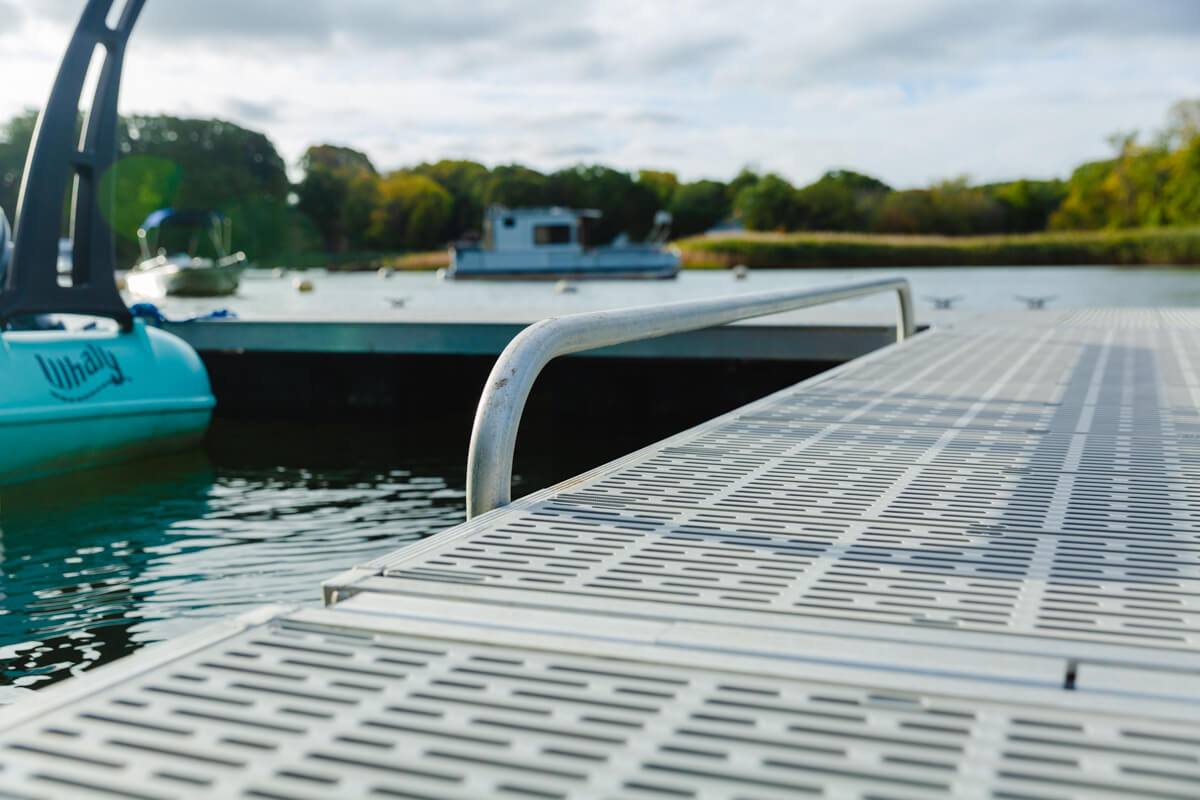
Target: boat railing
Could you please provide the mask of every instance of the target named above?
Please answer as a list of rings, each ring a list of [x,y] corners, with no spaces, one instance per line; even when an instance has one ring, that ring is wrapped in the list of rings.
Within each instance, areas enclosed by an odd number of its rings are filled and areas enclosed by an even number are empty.
[[[898,300],[897,342],[912,336],[914,329],[912,294],[906,278],[888,278],[819,288],[774,290],[729,297],[683,301],[657,305],[580,313],[543,320],[521,331],[501,353],[489,376],[477,408],[469,447],[467,471],[467,519],[510,503],[512,465],[518,427],[531,388],[545,365],[558,356],[731,323],[737,321],[895,290]]]

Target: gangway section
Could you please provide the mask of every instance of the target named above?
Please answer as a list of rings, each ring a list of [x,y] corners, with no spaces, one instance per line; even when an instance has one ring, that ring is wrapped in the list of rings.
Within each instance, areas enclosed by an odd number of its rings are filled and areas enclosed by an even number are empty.
[[[1170,668],[1200,666],[1200,583],[1200,315],[1154,311],[1007,316],[924,333],[909,343],[866,357],[681,434],[592,474],[523,500],[507,513],[489,515],[330,582],[330,600],[367,592],[401,597],[452,594],[462,599],[732,626],[877,638]]]
[[[1200,312],[1132,311],[1061,313],[1040,311],[987,316],[926,332],[330,580],[324,609],[267,609],[62,683],[0,714],[0,797],[791,798],[969,798],[1196,797],[1200,780]]]

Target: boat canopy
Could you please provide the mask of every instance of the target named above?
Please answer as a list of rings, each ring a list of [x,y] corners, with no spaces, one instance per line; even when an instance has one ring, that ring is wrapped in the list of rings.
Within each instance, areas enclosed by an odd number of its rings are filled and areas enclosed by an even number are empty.
[[[168,221],[185,225],[201,225],[220,221],[224,216],[215,211],[200,209],[177,209],[165,208],[153,211],[149,214],[140,227],[144,230],[149,230],[156,227],[160,227],[163,223]]]

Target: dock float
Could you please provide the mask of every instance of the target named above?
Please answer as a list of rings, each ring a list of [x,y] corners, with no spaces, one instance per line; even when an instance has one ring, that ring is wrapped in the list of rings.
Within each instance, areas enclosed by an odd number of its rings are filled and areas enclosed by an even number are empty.
[[[554,314],[553,310],[493,309],[486,313],[408,313],[404,317],[361,315],[256,315],[232,319],[200,320],[166,327],[203,354],[221,353],[308,354],[365,354],[443,356],[473,355],[496,356],[524,328]],[[580,355],[600,357],[699,359],[729,358],[761,360],[817,360],[840,362],[863,355],[889,343],[894,337],[894,315],[873,310],[816,309],[781,314],[740,324],[685,332],[671,336],[598,349]]]
[[[296,413],[338,414],[360,412],[455,417],[456,432],[465,430],[491,363],[522,330],[540,320],[564,313],[561,308],[534,305],[526,308],[497,307],[486,310],[408,309],[389,314],[255,314],[163,326],[198,350],[209,372],[220,413],[239,416],[274,415],[284,408]],[[815,373],[873,351],[895,340],[893,312],[843,306],[807,309],[582,352],[558,368],[581,379],[552,374],[543,385],[564,396],[588,376],[606,385],[640,384],[669,398],[675,383],[702,380],[709,370],[738,372],[740,380],[721,384],[720,394],[694,398],[703,409],[692,421],[707,418]],[[923,323],[960,312],[926,312]],[[413,385],[439,386],[439,392],[411,392]]]
[[[323,608],[268,607],[60,683],[0,713],[0,798],[629,798],[1193,798],[1200,795],[1200,355],[1200,311],[1121,310],[987,314],[940,326],[829,371],[549,489],[522,498],[325,582]]]

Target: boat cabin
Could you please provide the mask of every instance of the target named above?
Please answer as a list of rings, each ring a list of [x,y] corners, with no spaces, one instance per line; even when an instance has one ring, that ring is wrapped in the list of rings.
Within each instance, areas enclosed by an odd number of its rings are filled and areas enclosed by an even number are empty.
[[[596,244],[590,234],[591,224],[601,216],[600,211],[549,207],[508,208],[493,205],[485,214],[482,241],[458,242],[451,249],[451,262],[443,276],[458,278],[565,279],[601,277],[606,278],[672,278],[679,270],[678,252],[664,247],[666,226],[670,218],[664,211],[657,215],[655,228],[645,242],[631,243],[628,236],[621,234],[609,244]]]
[[[598,210],[579,210],[556,207],[508,208],[493,205],[485,214],[482,248],[494,251],[516,251],[547,247],[561,250],[578,251],[588,247],[588,221],[601,218]]]

